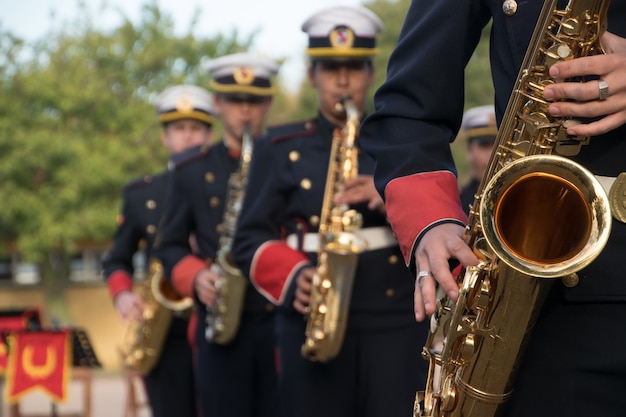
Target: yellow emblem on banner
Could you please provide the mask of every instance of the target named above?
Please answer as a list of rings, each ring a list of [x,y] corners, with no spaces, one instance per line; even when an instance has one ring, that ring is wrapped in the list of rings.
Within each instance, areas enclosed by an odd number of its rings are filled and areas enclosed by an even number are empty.
[[[47,346],[46,351],[46,359],[44,363],[40,365],[36,365],[33,360],[34,356],[34,347],[29,345],[24,348],[24,352],[22,358],[22,367],[27,375],[35,379],[44,379],[49,377],[56,368],[57,364],[57,356],[55,346]]]

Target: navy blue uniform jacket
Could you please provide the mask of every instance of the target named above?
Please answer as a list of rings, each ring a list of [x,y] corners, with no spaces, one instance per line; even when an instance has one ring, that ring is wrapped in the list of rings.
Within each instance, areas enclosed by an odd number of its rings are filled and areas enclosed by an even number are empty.
[[[118,226],[114,238],[112,246],[103,261],[104,273],[112,298],[123,290],[132,290],[132,279],[134,271],[133,256],[139,249],[146,249],[146,260],[149,259],[155,240],[162,212],[169,179],[168,171],[154,176],[146,176],[128,183],[123,190],[123,204],[122,211],[117,220]]]

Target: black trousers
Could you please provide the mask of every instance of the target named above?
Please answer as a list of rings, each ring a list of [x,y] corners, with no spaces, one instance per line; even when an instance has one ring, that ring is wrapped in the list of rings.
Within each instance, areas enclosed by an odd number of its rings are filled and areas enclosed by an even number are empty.
[[[172,323],[166,339],[161,357],[154,369],[144,379],[148,398],[152,411],[152,417],[197,417],[197,412],[191,349],[186,336],[187,320],[180,318],[175,318]]]
[[[387,328],[365,329],[348,329],[339,356],[326,363],[317,363],[306,360],[299,354],[304,338],[306,322],[300,314],[279,312],[276,319],[277,337],[279,349],[279,393],[285,417],[411,417],[416,390],[424,390],[427,372],[427,362],[421,358],[420,353],[425,341],[427,324],[402,320],[402,325],[394,328],[391,323]],[[395,322],[392,314],[389,323]]]
[[[244,313],[236,336],[232,343],[225,346],[206,342],[204,335],[204,314],[199,315],[199,328],[196,334],[197,342],[197,371],[198,392],[202,417],[277,417],[278,403],[276,388],[277,384],[276,374],[274,330],[274,313]]]
[[[552,417],[557,416],[580,417],[596,416],[609,417],[623,417],[626,413],[626,305],[622,303],[606,304],[568,304],[559,300],[549,299],[542,311],[521,364],[512,399],[506,406],[504,417]]]

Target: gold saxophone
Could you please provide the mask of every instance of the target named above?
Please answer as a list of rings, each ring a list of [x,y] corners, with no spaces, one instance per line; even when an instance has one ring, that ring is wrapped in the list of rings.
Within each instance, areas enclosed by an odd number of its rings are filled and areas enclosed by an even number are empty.
[[[465,238],[480,260],[479,266],[466,268],[458,278],[459,296],[456,304],[446,297],[439,300],[437,310],[431,318],[431,330],[422,354],[429,362],[430,369],[425,391],[416,394],[414,417],[491,417],[499,414],[505,401],[511,396],[517,371],[524,348],[554,278],[560,278],[567,287],[578,283],[577,272],[595,259],[607,242],[611,225],[609,201],[601,185],[591,173],[566,157],[576,155],[590,137],[568,137],[566,129],[574,120],[550,116],[542,93],[545,86],[556,82],[548,73],[550,66],[559,61],[603,52],[598,40],[606,28],[606,17],[609,1],[571,0],[563,10],[557,9],[557,0],[545,2],[502,121],[490,161],[470,212]]]
[[[143,284],[139,295],[144,303],[142,319],[138,322],[129,320],[121,349],[125,366],[138,372],[143,375],[147,375],[151,371],[158,361],[172,320],[175,312],[183,312],[189,310],[194,302],[191,298],[181,297],[163,276],[163,265],[156,259],[152,258],[149,262],[149,268],[148,275]]]
[[[313,278],[304,344],[300,347],[302,356],[309,360],[324,362],[333,358],[338,354],[344,338],[349,306],[359,253],[366,248],[367,244],[364,239],[351,232],[362,227],[362,215],[345,204],[338,205],[333,203],[334,196],[341,191],[346,181],[358,175],[358,150],[355,143],[359,125],[359,112],[350,98],[344,98],[338,105],[345,109],[347,120],[346,125],[340,134],[334,134],[320,219],[318,261],[316,272]]]
[[[206,318],[205,337],[207,341],[223,345],[229,344],[234,338],[237,332],[242,312],[247,282],[244,276],[231,259],[231,249],[237,222],[242,205],[248,176],[249,166],[252,158],[253,144],[249,125],[244,125],[242,140],[242,152],[238,171],[232,173],[228,180],[227,200],[221,230],[216,262],[211,265],[212,270],[220,275],[221,279],[216,283],[217,297],[213,306],[207,307]]]

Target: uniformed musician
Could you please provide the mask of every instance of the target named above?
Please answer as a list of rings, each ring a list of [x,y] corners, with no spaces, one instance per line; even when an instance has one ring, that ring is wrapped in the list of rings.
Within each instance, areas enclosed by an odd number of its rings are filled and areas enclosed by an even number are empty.
[[[466,213],[469,213],[469,208],[474,202],[474,198],[490,158],[497,133],[497,129],[495,113],[495,109],[493,105],[484,105],[471,108],[464,113],[459,136],[466,141],[466,156],[469,163],[470,175],[470,180],[460,188],[460,192],[461,204]]]
[[[103,261],[105,277],[116,309],[122,319],[140,321],[143,313],[143,302],[140,296],[132,291],[134,268],[133,257],[141,248],[147,265],[157,234],[157,228],[160,224],[167,193],[171,191],[171,174],[169,170],[155,175],[148,175],[128,183],[123,190],[123,204],[112,246]],[[196,417],[196,406],[191,348],[187,339],[188,318],[174,316],[158,363],[144,378],[148,398],[153,417]],[[212,96],[207,90],[191,85],[178,85],[166,89],[157,97],[155,106],[162,126],[161,139],[170,154],[170,161],[194,146],[207,145],[212,139],[213,110]]]
[[[215,109],[222,122],[223,138],[213,146],[203,148],[175,165],[176,185],[170,199],[172,208],[168,212],[159,256],[174,286],[181,294],[196,298],[198,322],[195,339],[199,350],[196,367],[201,415],[207,417],[277,417],[276,376],[273,307],[251,286],[247,285],[240,325],[234,340],[225,345],[207,341],[205,337],[206,307],[215,305],[216,285],[221,276],[210,268],[215,262],[223,226],[229,177],[239,169],[244,125],[249,125],[252,138],[259,136],[263,131],[266,116],[272,102],[273,93],[272,78],[280,68],[273,60],[248,53],[239,53],[220,57],[209,62],[207,68],[211,75]],[[199,254],[192,254],[186,237],[192,232],[196,236]]]
[[[426,365],[419,354],[427,333],[426,324],[416,324],[412,313],[413,297],[413,280],[403,263],[397,243],[387,223],[383,204],[373,185],[374,162],[363,152],[358,155],[359,176],[347,182],[343,193],[336,197],[336,203],[347,203],[363,215],[363,228],[358,232],[368,240],[368,250],[360,255],[353,287],[345,338],[338,356],[325,363],[309,361],[300,354],[305,338],[305,315],[309,304],[309,292],[317,261],[317,238],[333,133],[346,124],[346,112],[336,106],[342,97],[351,96],[362,117],[365,111],[366,95],[374,80],[373,58],[376,54],[376,36],[382,29],[381,20],[365,7],[339,7],[322,10],[308,18],[301,27],[310,39],[306,52],[309,59],[307,76],[318,97],[318,115],[308,120],[271,128],[267,135],[257,141],[246,196],[235,239],[233,258],[267,299],[277,305],[276,326],[279,355],[279,395],[287,417],[335,416],[340,417],[398,417],[410,415],[416,390],[425,383]]]

